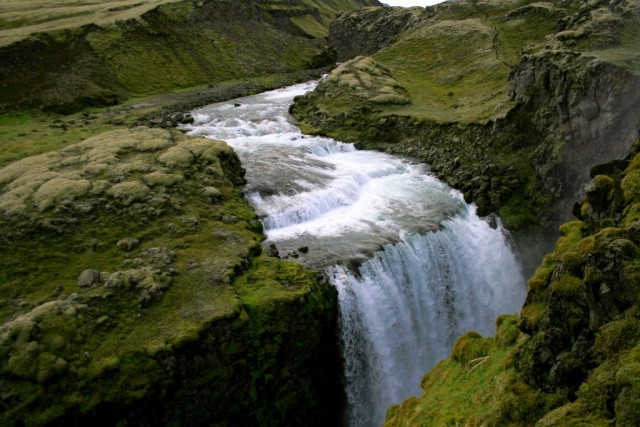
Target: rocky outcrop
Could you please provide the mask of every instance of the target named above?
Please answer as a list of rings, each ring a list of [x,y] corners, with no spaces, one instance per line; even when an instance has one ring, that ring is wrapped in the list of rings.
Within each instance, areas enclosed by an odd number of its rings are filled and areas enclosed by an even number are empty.
[[[241,194],[244,172],[235,153],[224,142],[186,136],[177,131],[136,127],[101,134],[58,151],[23,159],[0,168],[0,257],[3,261],[0,298],[0,424],[9,426],[30,425],[115,425],[122,422],[143,425],[187,424],[192,425],[325,425],[339,419],[340,404],[339,365],[335,334],[336,293],[316,273],[277,258],[261,254],[261,224]]]
[[[345,61],[361,55],[371,55],[384,48],[393,44],[395,37],[413,26],[425,17],[423,8],[381,8],[374,10],[367,10],[341,14],[330,24],[328,41],[336,49],[338,61]]]
[[[532,113],[532,123],[544,138],[535,148],[531,162],[546,189],[557,198],[554,217],[565,217],[574,202],[584,196],[582,188],[589,180],[589,170],[591,166],[623,157],[628,153],[640,130],[640,76],[618,65],[606,61],[596,56],[579,56],[570,51],[555,52],[547,51],[542,54],[524,55],[512,74],[510,80],[512,100],[520,104],[519,108]]]

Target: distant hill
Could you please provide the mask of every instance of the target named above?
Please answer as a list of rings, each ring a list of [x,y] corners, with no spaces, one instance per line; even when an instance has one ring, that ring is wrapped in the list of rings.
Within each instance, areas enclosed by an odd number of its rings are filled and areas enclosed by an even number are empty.
[[[0,111],[37,108],[66,113],[76,111],[86,106],[111,105],[134,96],[154,94],[197,86],[215,85],[226,81],[324,66],[333,63],[334,57],[324,41],[330,23],[337,13],[378,4],[377,0],[244,0],[240,1],[218,0],[187,1],[183,0],[57,2],[30,0],[2,2],[0,9]]]

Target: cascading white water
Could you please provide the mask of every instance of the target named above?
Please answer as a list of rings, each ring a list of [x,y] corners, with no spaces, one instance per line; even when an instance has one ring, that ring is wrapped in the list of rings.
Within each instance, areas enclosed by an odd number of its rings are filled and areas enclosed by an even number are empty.
[[[196,122],[188,128],[191,134],[226,140],[238,153],[247,171],[247,197],[262,217],[268,239],[266,244],[276,243],[282,255],[293,254],[306,265],[324,270],[339,293],[341,336],[345,361],[345,385],[349,403],[345,422],[352,426],[372,426],[381,424],[388,406],[420,392],[419,382],[423,374],[439,360],[447,356],[455,339],[468,330],[475,330],[483,334],[493,334],[495,317],[501,313],[518,311],[526,291],[519,267],[500,222],[495,229],[476,215],[474,207],[465,204],[461,195],[430,175],[424,165],[384,153],[357,151],[353,146],[327,138],[303,136],[286,113],[293,97],[313,89],[313,82],[224,103],[215,104],[193,112]]]
[[[395,245],[387,245],[370,260],[363,263],[355,274],[340,266],[330,268],[331,280],[338,288],[341,311],[341,329],[345,352],[345,368],[349,406],[348,419],[351,426],[366,426],[379,425],[388,407],[413,394],[420,394],[419,379],[439,360],[446,357],[456,339],[468,330],[475,330],[484,335],[494,334],[494,319],[505,311],[514,311],[522,301],[521,277],[515,256],[506,244],[501,228],[495,230],[475,215],[474,209],[468,208],[463,214],[443,222],[443,230],[422,235],[412,235]]]

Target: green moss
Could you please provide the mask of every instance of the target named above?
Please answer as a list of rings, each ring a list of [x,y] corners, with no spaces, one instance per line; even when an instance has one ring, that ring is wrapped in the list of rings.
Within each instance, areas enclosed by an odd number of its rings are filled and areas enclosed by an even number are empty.
[[[505,203],[503,203],[498,212],[500,216],[505,222],[508,227],[513,230],[524,230],[539,222],[535,215],[535,210],[527,199],[520,194],[518,194],[507,199]]]
[[[630,348],[640,337],[640,322],[634,316],[630,315],[622,319],[612,321],[602,327],[598,332],[594,346],[596,353],[601,357],[608,358],[616,355]]]
[[[621,422],[630,425],[634,425],[640,422],[640,345],[637,345],[621,358],[621,366],[616,375],[615,380],[618,387],[623,388],[615,404],[616,413],[619,414],[618,419]]]
[[[568,251],[574,250],[577,244],[583,239],[583,235],[586,230],[586,226],[584,222],[580,221],[572,221],[562,225],[559,229],[561,236],[556,243],[555,250],[556,254],[563,254]]]
[[[572,297],[585,292],[584,284],[582,280],[573,276],[565,274],[554,280],[550,289],[551,291],[556,293],[562,297]]]
[[[507,348],[513,346],[521,335],[521,332],[518,326],[518,317],[514,315],[501,315],[496,320],[496,331],[497,329],[495,340],[498,348]]]
[[[483,340],[481,336],[477,332],[471,331],[461,337],[455,344],[451,354],[451,359],[462,364],[468,364],[478,360],[487,355],[489,346],[489,342],[487,340]]]
[[[634,202],[640,200],[640,170],[634,169],[627,171],[626,175],[623,179],[621,185],[623,192],[625,200],[628,203]]]

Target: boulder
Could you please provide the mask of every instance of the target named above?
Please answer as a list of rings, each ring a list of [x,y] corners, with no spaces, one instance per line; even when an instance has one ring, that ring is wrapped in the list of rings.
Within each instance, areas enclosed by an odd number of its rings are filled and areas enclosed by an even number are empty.
[[[117,242],[117,247],[121,250],[127,252],[131,251],[139,246],[140,242],[138,239],[137,239],[129,237],[122,239]]]
[[[100,282],[100,274],[98,271],[91,269],[85,269],[80,275],[78,279],[78,285],[82,288],[86,287],[90,287]]]

